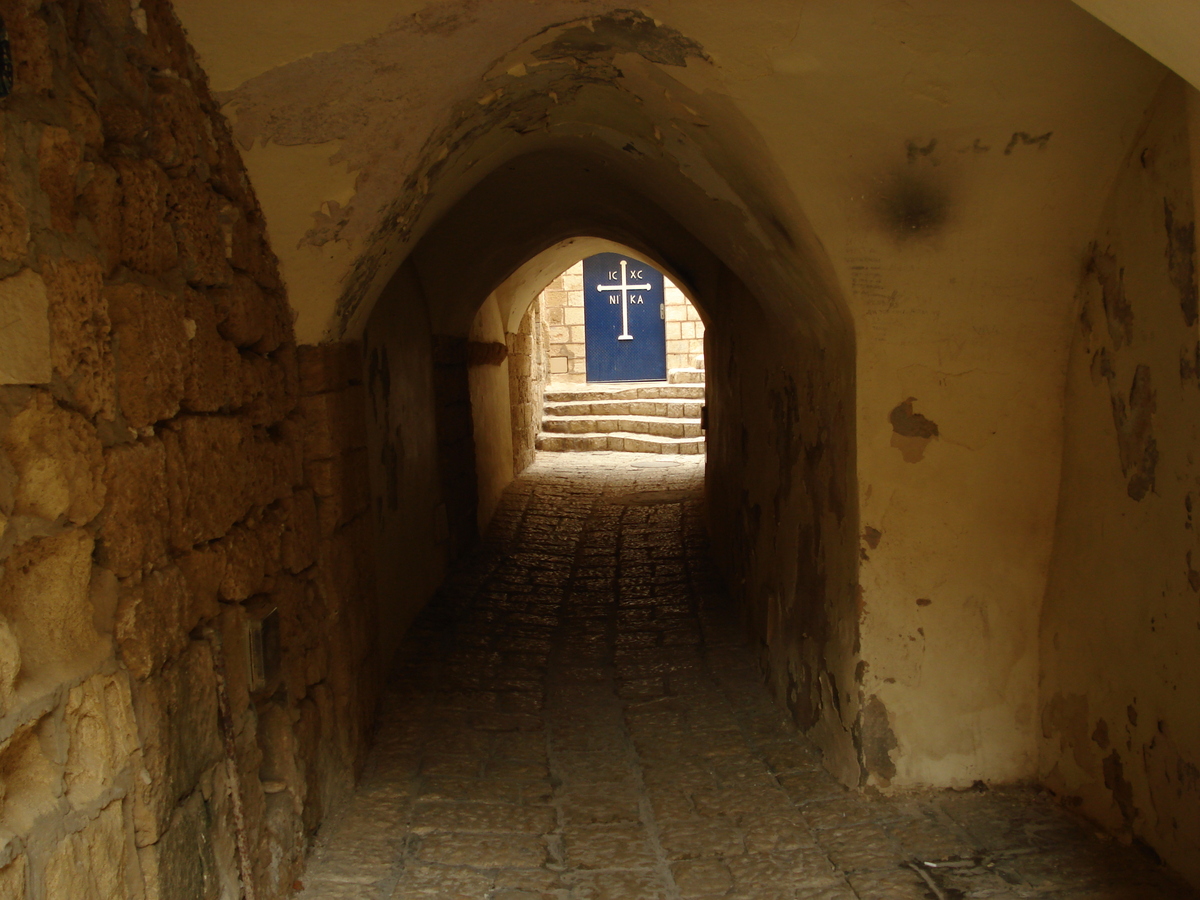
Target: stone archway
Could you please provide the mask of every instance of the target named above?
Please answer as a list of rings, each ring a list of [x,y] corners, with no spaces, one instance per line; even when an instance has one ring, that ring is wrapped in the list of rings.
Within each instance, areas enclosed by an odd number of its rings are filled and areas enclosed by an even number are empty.
[[[738,597],[777,696],[824,749],[831,768],[849,784],[860,778],[859,750],[853,739],[857,714],[854,577],[856,532],[852,461],[853,352],[849,329],[839,323],[837,290],[820,281],[820,251],[799,248],[790,259],[761,245],[755,236],[726,229],[724,246],[712,247],[698,236],[707,223],[679,208],[687,197],[665,198],[678,212],[640,191],[638,167],[601,150],[576,145],[517,156],[482,179],[426,233],[383,292],[365,331],[373,415],[372,455],[382,544],[398,550],[380,554],[380,596],[422,598],[404,574],[414,558],[450,560],[473,540],[477,518],[475,456],[467,392],[468,328],[481,302],[496,290],[507,291],[509,321],[524,311],[513,303],[556,267],[555,255],[580,252],[562,243],[583,234],[634,249],[679,279],[713,326],[709,341],[709,516],[725,576]],[[415,496],[430,482],[440,486],[417,516],[404,503],[379,502],[392,484],[394,497]],[[398,372],[420,356],[434,375],[417,387]],[[410,612],[398,604],[380,613],[399,625]],[[502,287],[515,277],[524,293]],[[398,477],[393,460],[410,461]]]

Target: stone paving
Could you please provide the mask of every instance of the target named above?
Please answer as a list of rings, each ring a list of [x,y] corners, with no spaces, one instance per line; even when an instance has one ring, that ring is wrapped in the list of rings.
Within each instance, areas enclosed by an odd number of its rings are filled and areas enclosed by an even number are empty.
[[[700,501],[704,458],[620,453],[542,454],[509,491],[484,543],[454,574],[414,627],[384,702],[373,756],[353,802],[326,823],[304,880],[303,900],[459,900],[645,900],[707,898],[735,900],[948,900],[952,898],[1087,900],[1179,900],[1196,896],[1137,852],[1097,836],[1033,790],[933,791],[876,799],[842,789],[821,767],[817,750],[790,727],[766,694],[709,562]]]

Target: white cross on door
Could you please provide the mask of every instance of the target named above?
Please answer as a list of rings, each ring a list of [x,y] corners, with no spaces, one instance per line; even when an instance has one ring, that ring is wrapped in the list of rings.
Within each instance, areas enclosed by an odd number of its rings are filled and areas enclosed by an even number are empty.
[[[651,290],[651,284],[643,284],[637,285],[628,283],[627,261],[623,259],[620,261],[621,273],[621,283],[617,285],[597,285],[597,291],[621,291],[622,323],[622,332],[616,340],[623,341],[633,340],[633,336],[629,333],[628,316],[629,290]],[[632,274],[635,278],[642,277],[641,269]],[[616,301],[615,295],[609,299],[611,303]],[[615,272],[610,274],[610,277],[615,277]]]

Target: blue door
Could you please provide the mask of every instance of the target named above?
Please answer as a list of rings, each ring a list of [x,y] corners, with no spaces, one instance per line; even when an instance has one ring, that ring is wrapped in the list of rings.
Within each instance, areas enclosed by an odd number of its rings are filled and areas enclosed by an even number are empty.
[[[583,260],[587,381],[592,382],[664,381],[666,377],[664,282],[662,273],[641,261],[616,253],[600,253]]]

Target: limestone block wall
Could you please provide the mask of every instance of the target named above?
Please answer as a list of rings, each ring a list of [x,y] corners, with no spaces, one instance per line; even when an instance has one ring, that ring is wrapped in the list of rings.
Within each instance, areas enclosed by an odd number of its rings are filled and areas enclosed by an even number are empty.
[[[480,533],[486,528],[499,503],[502,492],[514,477],[513,423],[515,411],[512,407],[507,337],[495,296],[490,295],[475,316],[468,338],[468,372],[478,501],[477,520]]]
[[[550,379],[557,382],[586,383],[586,354],[584,324],[583,265],[581,261],[565,271],[548,286],[539,297],[540,313],[546,324]],[[704,367],[704,325],[698,312],[679,288],[666,277],[665,284],[666,347],[668,371],[681,368]]]
[[[541,303],[535,302],[530,304],[516,332],[507,334],[509,370],[510,403],[512,427],[513,471],[517,475],[532,463],[536,452],[535,444],[543,413],[543,394],[549,370]]]
[[[686,368],[704,368],[704,336],[705,326],[696,309],[677,286],[667,278],[665,284],[666,346],[668,371]]]
[[[166,3],[45,3],[4,0],[0,7],[13,46],[15,89],[0,105],[0,593],[0,896],[7,898],[211,898],[239,896],[239,877],[253,878],[259,897],[281,897],[300,873],[310,835],[330,807],[351,786],[373,710],[374,635],[360,361],[350,346],[296,349],[284,290],[241,161],[180,28]]]
[[[546,326],[546,334],[549,376],[551,381],[582,383],[586,381],[586,368],[582,260],[557,277],[541,294],[538,301],[540,315]]]
[[[1042,779],[1068,802],[1112,829],[1143,841],[1194,882],[1200,883],[1200,653],[1200,526],[1196,522],[1200,477],[1196,448],[1200,440],[1200,354],[1194,203],[1200,180],[1200,93],[1170,74],[1130,148],[1081,271],[1068,376],[1062,482],[1054,550],[1041,622],[1040,765]]]

